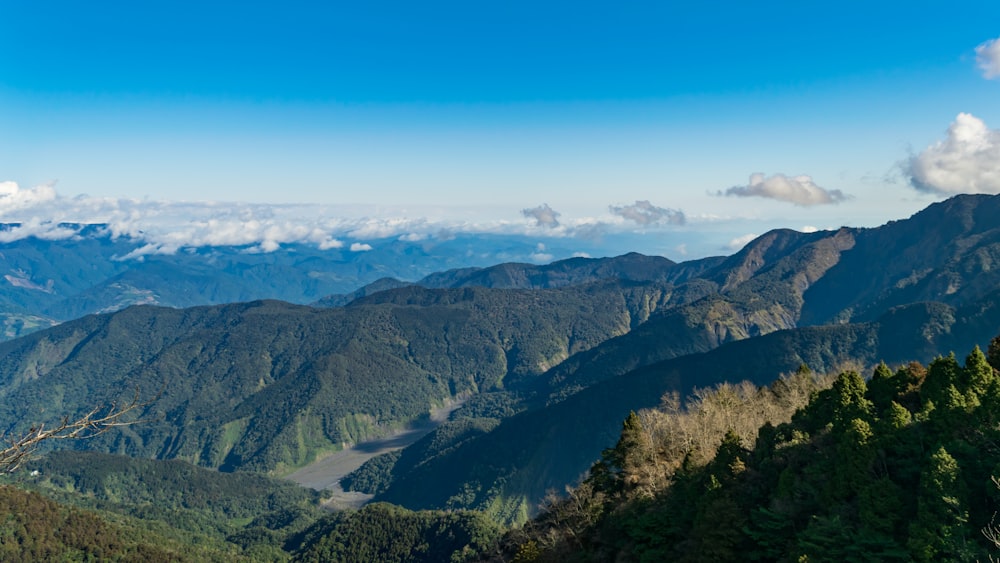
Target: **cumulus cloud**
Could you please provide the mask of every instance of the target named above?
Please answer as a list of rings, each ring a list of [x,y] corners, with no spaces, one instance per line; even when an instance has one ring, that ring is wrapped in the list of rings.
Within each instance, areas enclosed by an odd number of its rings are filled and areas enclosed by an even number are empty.
[[[727,244],[726,249],[730,250],[735,251],[742,249],[747,244],[759,236],[756,234],[751,233],[738,237],[734,238]]]
[[[976,62],[984,77],[988,79],[1000,78],[1000,38],[995,38],[987,41],[976,47]]]
[[[937,142],[903,163],[903,171],[914,188],[925,192],[948,196],[960,193],[1000,194],[1000,131],[989,129],[983,121],[971,114],[960,113],[948,129],[946,138]]]
[[[363,252],[370,251],[374,248],[370,244],[364,243],[355,242],[351,244],[350,249],[351,252]]]
[[[522,214],[524,217],[535,220],[537,226],[549,228],[554,228],[559,226],[558,218],[561,214],[554,210],[547,204],[543,204],[538,207],[523,209]]]
[[[766,178],[763,173],[755,173],[750,176],[748,185],[731,187],[724,192],[720,191],[716,195],[747,197],[762,197],[791,203],[801,206],[807,206],[838,203],[850,197],[839,190],[828,190],[817,185],[809,175],[788,176],[779,173]]]
[[[609,211],[613,214],[621,217],[625,219],[633,221],[639,225],[645,226],[658,224],[683,225],[686,223],[686,217],[683,211],[655,206],[649,200],[637,201],[633,204],[624,206],[609,206]]]

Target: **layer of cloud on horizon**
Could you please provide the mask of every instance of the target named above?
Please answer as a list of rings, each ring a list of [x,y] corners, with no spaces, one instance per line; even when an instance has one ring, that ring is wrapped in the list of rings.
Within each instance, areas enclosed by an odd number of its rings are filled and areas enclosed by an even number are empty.
[[[522,215],[535,220],[529,223],[522,220],[472,219],[475,214],[443,213],[441,208],[429,208],[426,214],[414,217],[414,210],[381,206],[281,205],[223,202],[191,202],[60,196],[52,184],[23,189],[15,182],[1,182],[0,187],[0,223],[8,224],[0,233],[0,243],[29,238],[56,240],[79,237],[81,225],[100,225],[105,237],[135,239],[136,248],[118,259],[139,259],[151,255],[173,254],[183,249],[219,246],[241,247],[247,252],[271,253],[288,244],[309,244],[325,250],[365,251],[377,240],[395,240],[414,243],[447,241],[464,234],[485,234],[578,239],[589,245],[598,244],[608,234],[630,232],[620,219],[632,213],[631,221],[653,228],[680,223],[682,212],[657,207],[645,202],[622,207],[616,216],[580,217],[560,222],[559,213],[546,204],[522,211]],[[536,258],[541,260],[548,252],[539,251]]]
[[[662,224],[675,225],[686,225],[686,217],[682,210],[659,207],[654,205],[648,200],[637,201],[633,204],[622,206],[609,206],[609,211],[613,214],[634,222],[642,226]]]
[[[1000,37],[986,41],[975,48],[977,66],[982,72],[984,77],[988,79],[1000,78]]]
[[[915,189],[925,192],[947,196],[963,193],[994,194],[1000,193],[1000,131],[988,128],[982,120],[968,113],[960,113],[947,130],[946,138],[935,143],[902,164],[903,171]]]
[[[748,185],[730,187],[725,192],[719,191],[716,195],[725,196],[750,197],[759,197],[792,203],[801,206],[808,206],[830,204],[835,204],[850,198],[840,190],[828,190],[817,185],[809,175],[801,175],[790,177],[780,173],[767,177],[762,173],[755,173],[750,176]]]

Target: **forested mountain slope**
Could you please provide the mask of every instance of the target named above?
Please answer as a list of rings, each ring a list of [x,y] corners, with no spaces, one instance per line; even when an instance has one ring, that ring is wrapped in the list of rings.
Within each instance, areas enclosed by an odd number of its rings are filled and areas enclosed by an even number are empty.
[[[1000,293],[996,292],[984,300],[958,310],[939,304],[917,304],[890,311],[876,322],[791,329],[726,344],[714,350],[656,363],[592,385],[548,407],[529,410],[505,420],[490,432],[478,434],[445,453],[432,455],[418,464],[405,465],[381,479],[392,484],[377,498],[411,507],[472,507],[487,510],[503,520],[525,518],[550,489],[561,490],[564,485],[575,482],[614,440],[628,411],[657,406],[664,395],[677,392],[683,399],[696,387],[705,387],[722,382],[747,380],[765,386],[779,374],[793,372],[803,364],[821,373],[845,365],[873,365],[881,361],[897,364],[913,360],[926,361],[941,353],[986,344],[988,338],[981,335],[1000,332]]]
[[[137,306],[114,314],[88,317],[0,345],[0,420],[6,421],[8,432],[66,415],[73,416],[139,388],[149,397],[163,390],[143,416],[155,420],[97,438],[79,446],[144,457],[180,458],[205,466],[227,469],[279,470],[308,462],[322,451],[381,434],[427,414],[430,407],[464,394],[502,388],[530,379],[571,355],[631,329],[672,298],[669,288],[654,284],[610,283],[539,291],[474,288],[447,290],[404,288],[346,308],[318,309],[270,301],[179,310]]]
[[[830,388],[818,393],[786,423],[764,425],[749,439],[730,431],[707,460],[691,449],[675,450],[657,427],[676,415],[656,410],[628,416],[616,446],[605,451],[583,486],[568,499],[552,504],[538,520],[508,535],[502,559],[543,561],[746,561],[992,561],[1000,549],[1000,531],[995,520],[1000,501],[997,485],[1000,457],[996,444],[1000,430],[1000,338],[995,338],[986,356],[976,347],[960,365],[954,355],[936,358],[927,368],[915,362],[893,371],[882,363],[867,382],[855,371],[842,372]],[[733,420],[760,402],[729,401]]]
[[[411,285],[417,285],[428,288],[483,287],[513,289],[543,289],[585,284],[598,281],[617,280],[636,282],[657,282],[678,285],[699,275],[722,261],[723,257],[715,257],[678,264],[664,257],[645,256],[635,252],[620,256],[605,258],[572,258],[541,265],[522,263],[505,263],[483,268],[463,268],[431,274],[415,282],[406,282],[392,278],[384,278],[366,285],[351,293],[331,295],[317,301],[314,305],[326,307],[345,305],[353,300],[386,290]]]

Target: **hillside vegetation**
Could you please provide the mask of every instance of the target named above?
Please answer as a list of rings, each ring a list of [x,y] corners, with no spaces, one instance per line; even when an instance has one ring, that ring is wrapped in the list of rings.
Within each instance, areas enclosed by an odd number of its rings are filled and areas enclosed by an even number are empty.
[[[995,338],[987,357],[976,347],[961,366],[952,355],[935,359],[928,367],[913,362],[893,372],[881,363],[867,382],[854,370],[841,373],[829,389],[814,393],[808,405],[782,424],[765,423],[751,438],[740,420],[762,409],[754,389],[721,389],[710,396],[714,405],[696,401],[681,418],[668,409],[629,415],[616,447],[606,450],[583,485],[564,499],[554,501],[539,518],[506,538],[506,559],[517,561],[942,561],[987,561],[1000,547],[995,515],[1000,507],[997,476],[1000,472],[1000,370],[1000,338]],[[706,456],[704,441],[694,439],[703,429],[729,429]],[[698,420],[693,434],[685,420],[691,416]],[[783,379],[777,389],[789,387]]]
[[[414,508],[472,508],[484,510],[504,521],[524,521],[550,489],[562,490],[565,485],[577,482],[607,445],[617,438],[621,421],[633,410],[656,407],[663,396],[677,394],[683,403],[697,388],[743,380],[766,386],[781,373],[793,373],[803,364],[819,372],[835,371],[845,366],[863,370],[880,362],[903,363],[913,360],[928,361],[942,350],[969,348],[980,343],[981,334],[995,333],[1000,325],[1000,303],[992,299],[958,311],[942,305],[915,305],[891,312],[878,322],[792,329],[727,344],[712,351],[659,362],[595,384],[547,406],[531,409],[502,420],[488,433],[474,435],[434,455],[421,457],[417,445],[411,446],[421,463],[383,465],[378,499]]]
[[[356,511],[331,514],[319,508],[319,494],[291,483],[244,472],[227,474],[196,467],[181,461],[142,460],[93,452],[54,452],[29,464],[31,469],[7,480],[23,490],[0,484],[0,514],[6,521],[0,532],[0,553],[5,561],[74,560],[127,561],[428,561],[468,561],[487,555],[495,546],[503,530],[483,514],[467,512],[417,512],[377,503]]]
[[[150,395],[163,390],[155,404],[139,416],[153,420],[76,445],[139,457],[177,458],[208,467],[278,472],[307,463],[322,452],[386,433],[427,415],[430,408],[462,394],[517,387],[574,353],[631,330],[672,298],[669,288],[654,284],[624,284],[618,282],[550,290],[427,289],[414,287],[383,293],[345,308],[317,309],[271,301],[181,310],[137,306],[115,314],[87,317],[0,346],[0,420],[9,421],[8,431],[82,412],[139,388]]]

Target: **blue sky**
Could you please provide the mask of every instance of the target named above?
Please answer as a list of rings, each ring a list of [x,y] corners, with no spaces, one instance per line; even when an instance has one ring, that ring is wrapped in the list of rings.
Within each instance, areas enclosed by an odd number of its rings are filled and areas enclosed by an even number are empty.
[[[1000,5],[996,2],[384,2],[0,2],[0,182],[0,220],[90,219],[161,214],[119,200],[143,200],[210,221],[219,205],[198,216],[186,202],[244,202],[253,221],[271,212],[263,204],[294,204],[342,219],[377,221],[390,234],[410,235],[414,223],[430,232],[441,224],[572,237],[601,228],[631,232],[647,243],[637,250],[667,254],[674,258],[717,253],[771,227],[826,228],[875,225],[906,216],[954,192],[1000,193],[1000,70],[1000,45]],[[313,231],[331,228],[329,223],[308,223]],[[292,218],[294,205],[277,214]]]

